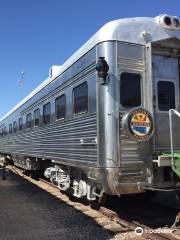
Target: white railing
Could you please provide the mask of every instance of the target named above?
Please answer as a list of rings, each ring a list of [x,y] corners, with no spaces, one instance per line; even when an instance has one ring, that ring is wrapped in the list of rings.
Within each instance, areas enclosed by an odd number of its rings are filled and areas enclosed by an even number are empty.
[[[173,109],[170,109],[169,112],[169,116],[170,130],[170,137],[171,151],[171,162],[172,166],[175,166],[174,161],[174,152],[173,137],[172,122],[172,113],[173,113],[179,117],[180,119],[180,114],[177,110]]]

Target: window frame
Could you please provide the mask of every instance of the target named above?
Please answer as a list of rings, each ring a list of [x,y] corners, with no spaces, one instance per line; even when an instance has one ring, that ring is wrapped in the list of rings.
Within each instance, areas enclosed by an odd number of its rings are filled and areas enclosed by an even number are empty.
[[[9,125],[9,131],[8,131],[11,135],[13,133],[13,129],[12,124],[11,122]]]
[[[3,129],[3,136],[6,136],[7,134],[7,129],[6,125]]]
[[[21,131],[23,130],[23,118],[21,116],[18,120],[18,130]],[[20,123],[21,121],[21,125]]]
[[[17,121],[14,121],[13,124],[13,132],[16,133],[17,131]]]
[[[2,138],[3,134],[3,128],[1,128],[0,131],[0,135]]]
[[[88,81],[83,81],[85,82],[80,83],[74,87],[73,86],[72,92],[73,102],[72,100],[73,108],[73,115],[76,116],[83,114],[85,114],[89,112],[89,91],[88,87],[89,89]],[[87,85],[87,109],[84,111],[79,112],[75,112],[75,95],[74,93],[75,89],[76,89],[82,85],[85,84]]]
[[[142,72],[134,71],[124,71],[120,73],[119,76],[120,76],[119,81],[119,103],[121,107],[121,108],[126,109],[130,109],[140,107],[144,106],[143,105],[143,77]],[[122,105],[121,100],[121,78],[123,74],[132,74],[139,75],[140,77],[140,90],[141,104],[137,106],[126,106]]]
[[[64,120],[66,116],[66,95],[64,92],[62,95],[58,96],[55,100],[55,117],[56,121]],[[65,109],[64,113],[64,117],[62,117],[58,118],[57,115],[58,111],[57,110],[57,100],[63,98],[61,97],[65,97],[65,103],[64,107]]]
[[[43,124],[46,125],[50,124],[51,122],[51,102],[47,102],[47,103],[43,105]],[[45,107],[49,105],[50,107],[50,114],[48,114],[49,116],[49,122],[46,122],[45,120],[47,116],[45,116],[44,112],[45,114]]]
[[[156,108],[159,113],[166,113],[170,110],[160,110],[159,105],[159,93],[158,89],[159,90],[158,86],[159,82],[169,82],[173,84],[174,88],[174,104],[175,108],[173,109],[176,109],[177,105],[176,97],[177,99],[176,85],[175,81],[172,80],[174,79],[168,79],[158,78],[156,82],[156,94],[157,98],[156,99]]]
[[[39,127],[40,125],[40,108],[36,108],[33,112],[33,121],[34,127]],[[34,124],[36,123],[35,113],[38,112],[39,112],[39,116],[38,121],[39,119],[38,124]]]
[[[32,116],[31,112],[27,114],[26,115],[26,129],[32,128]],[[30,115],[30,121],[28,121],[28,115],[29,117]],[[28,126],[28,122],[30,123],[30,126]]]

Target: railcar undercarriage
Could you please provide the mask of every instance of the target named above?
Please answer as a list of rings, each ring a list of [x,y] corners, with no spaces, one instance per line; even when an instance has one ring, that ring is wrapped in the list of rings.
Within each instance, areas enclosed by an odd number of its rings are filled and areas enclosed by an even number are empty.
[[[96,188],[95,184],[89,182],[84,174],[78,169],[67,167],[60,165],[53,165],[55,166],[46,169],[44,173],[45,177],[47,178],[53,183],[58,186],[58,188],[62,191],[67,191],[71,193],[74,196],[78,198],[87,197],[88,200],[93,201],[91,200],[96,200],[97,193],[96,192]]]

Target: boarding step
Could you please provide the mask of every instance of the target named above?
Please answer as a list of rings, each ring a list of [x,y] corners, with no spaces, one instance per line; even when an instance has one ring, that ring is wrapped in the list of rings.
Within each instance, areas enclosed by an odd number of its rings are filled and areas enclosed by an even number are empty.
[[[155,163],[157,163],[158,167],[163,167],[170,166],[174,172],[175,172],[178,177],[180,177],[180,153],[172,153],[174,154],[168,153],[162,153],[164,154],[157,157],[159,158],[152,161]]]
[[[162,155],[158,156],[158,159],[153,160],[154,163],[157,163],[158,167],[162,167],[171,166],[171,162],[172,160],[170,156]]]

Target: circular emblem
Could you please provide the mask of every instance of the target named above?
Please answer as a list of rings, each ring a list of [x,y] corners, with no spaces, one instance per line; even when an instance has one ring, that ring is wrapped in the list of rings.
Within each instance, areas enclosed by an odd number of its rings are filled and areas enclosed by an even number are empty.
[[[148,141],[152,135],[153,131],[153,122],[151,114],[146,110],[142,108],[139,108],[132,111],[126,115],[124,120],[126,125],[125,129],[128,130],[129,134],[133,139],[141,142],[146,141]]]
[[[135,232],[135,234],[139,236],[143,235],[144,230],[143,229],[142,227],[136,227]]]

